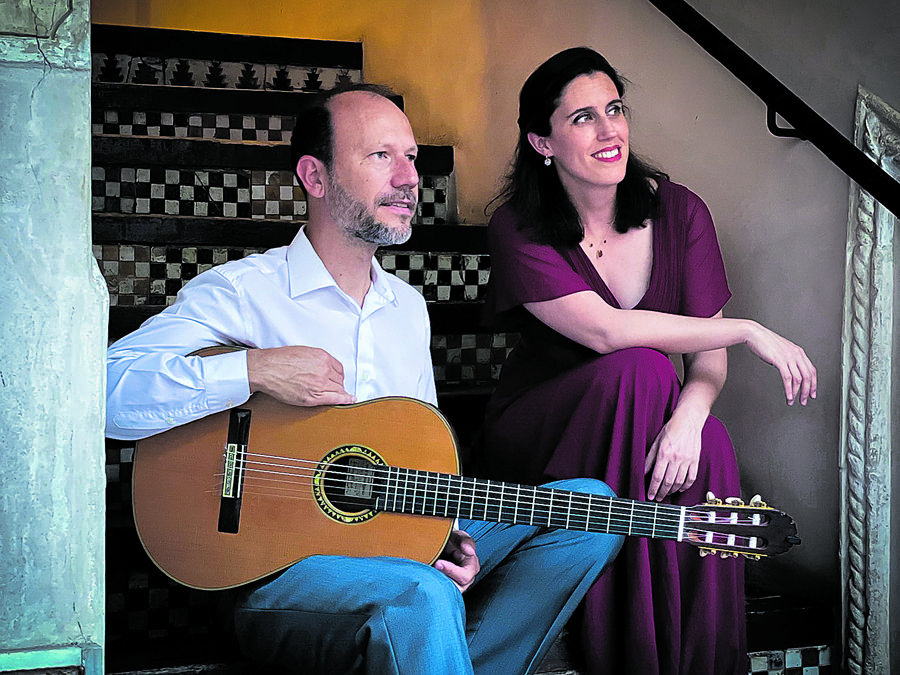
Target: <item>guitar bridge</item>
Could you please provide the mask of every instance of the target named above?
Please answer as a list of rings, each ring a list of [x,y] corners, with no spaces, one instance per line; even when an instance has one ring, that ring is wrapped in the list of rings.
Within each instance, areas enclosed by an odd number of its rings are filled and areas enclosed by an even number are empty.
[[[236,534],[239,530],[241,504],[246,468],[247,451],[249,442],[251,411],[246,409],[232,409],[230,417],[224,456],[224,472],[218,522],[218,532]]]

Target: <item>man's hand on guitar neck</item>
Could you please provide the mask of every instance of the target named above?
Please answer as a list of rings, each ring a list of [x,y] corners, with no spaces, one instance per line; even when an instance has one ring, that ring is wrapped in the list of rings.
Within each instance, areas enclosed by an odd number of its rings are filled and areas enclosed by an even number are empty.
[[[473,582],[480,569],[480,563],[477,556],[475,542],[467,533],[461,530],[454,529],[451,533],[447,544],[434,566],[454,582],[461,592],[465,592]]]
[[[323,349],[301,346],[289,346],[269,349],[250,349],[247,353],[247,369],[251,392],[263,392],[287,404],[302,406],[332,405],[353,403],[356,399],[343,388],[343,368],[340,362]]]

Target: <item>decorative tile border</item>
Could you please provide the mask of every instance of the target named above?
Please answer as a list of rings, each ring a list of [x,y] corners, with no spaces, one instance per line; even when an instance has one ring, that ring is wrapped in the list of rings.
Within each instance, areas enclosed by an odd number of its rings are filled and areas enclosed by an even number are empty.
[[[146,85],[162,85],[226,89],[289,91],[314,91],[330,88],[339,83],[355,83],[361,81],[361,73],[359,69],[318,67],[314,65],[306,66],[240,62],[206,59],[167,58],[124,54],[111,54],[93,53],[92,58],[92,82]]]

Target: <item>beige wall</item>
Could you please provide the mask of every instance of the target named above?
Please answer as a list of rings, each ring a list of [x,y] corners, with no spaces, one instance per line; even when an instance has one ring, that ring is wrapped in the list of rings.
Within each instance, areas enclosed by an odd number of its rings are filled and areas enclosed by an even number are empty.
[[[848,180],[810,145],[768,135],[763,104],[648,3],[635,0],[483,0],[325,3],[305,0],[272,0],[263,13],[235,0],[220,0],[208,14],[204,0],[93,0],[93,20],[99,22],[268,35],[364,41],[366,80],[389,83],[402,93],[420,142],[453,144],[457,150],[457,179],[461,220],[478,223],[509,158],[515,138],[516,98],[519,86],[533,68],[557,50],[582,43],[599,49],[634,83],[626,99],[633,110],[632,139],[637,147],[706,199],[716,219],[734,293],[726,314],[752,316],[806,346],[820,370],[820,396],[807,410],[784,405],[777,374],[742,348],[731,349],[731,376],[717,408],[736,441],[747,498],[756,492],[797,519],[804,545],[780,558],[751,565],[753,578],[781,590],[803,590],[838,602],[838,454],[841,310]],[[833,94],[851,100],[856,94],[844,88]]]

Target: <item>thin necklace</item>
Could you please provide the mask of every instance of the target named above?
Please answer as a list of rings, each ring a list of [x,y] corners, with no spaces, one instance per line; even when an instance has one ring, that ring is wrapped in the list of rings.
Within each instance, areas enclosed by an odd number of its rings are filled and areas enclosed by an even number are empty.
[[[603,250],[602,250],[601,246],[606,244],[607,240],[603,238],[602,244],[598,245],[595,253],[597,258],[602,258],[603,254]],[[594,248],[594,244],[592,242],[588,242],[589,248]]]

